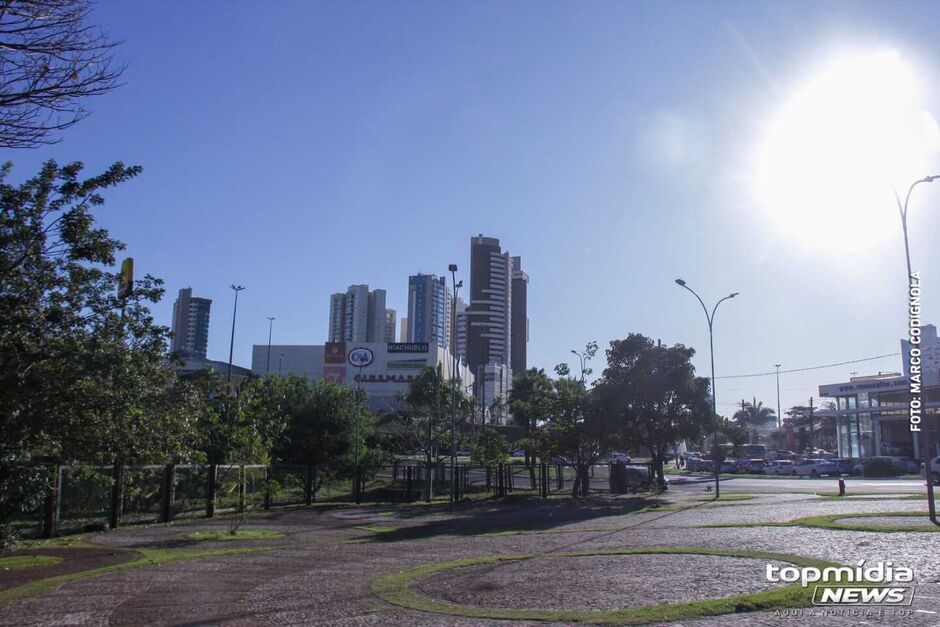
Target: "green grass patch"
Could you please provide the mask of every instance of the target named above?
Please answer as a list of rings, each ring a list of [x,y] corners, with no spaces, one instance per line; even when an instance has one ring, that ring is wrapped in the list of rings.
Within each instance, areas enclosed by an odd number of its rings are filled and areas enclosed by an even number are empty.
[[[655,623],[742,612],[811,606],[813,589],[802,588],[798,583],[761,592],[717,599],[651,605],[610,610],[549,610],[482,607],[445,602],[417,593],[411,585],[418,580],[453,569],[512,561],[547,558],[642,554],[708,555],[788,562],[798,566],[823,568],[839,566],[832,563],[792,555],[751,551],[732,551],[703,548],[663,547],[646,548],[486,556],[424,565],[375,579],[372,584],[372,592],[389,603],[414,610],[466,617],[495,620],[530,620],[568,623],[579,622],[599,624],[632,624]]]
[[[55,589],[64,584],[113,572],[143,567],[197,559],[269,551],[286,548],[282,546],[272,546],[270,547],[245,547],[222,549],[194,550],[172,549],[142,549],[135,551],[143,557],[128,562],[31,581],[22,585],[0,591],[0,607],[17,600],[45,593]]]
[[[399,529],[399,527],[392,526],[378,525],[363,525],[361,526],[354,526],[353,529],[364,531],[376,534],[379,534],[393,532]]]
[[[240,529],[234,533],[224,530],[199,531],[187,534],[185,537],[192,540],[205,541],[222,541],[251,540],[268,539],[280,537],[284,535],[282,532],[272,530]]]
[[[911,526],[897,525],[890,526],[873,524],[869,525],[854,523],[843,523],[838,521],[843,519],[852,518],[910,517],[916,517],[927,518],[923,512],[879,512],[877,513],[851,514],[832,514],[800,518],[790,522],[789,524],[815,528],[834,529],[840,530],[893,533],[910,532],[940,532],[940,527],[929,523],[924,525]]]
[[[16,555],[7,557],[0,557],[0,570],[20,570],[48,566],[56,564],[62,561],[61,557],[46,555]]]
[[[862,492],[848,493],[844,496],[839,497],[838,492],[819,492],[815,495],[828,500],[863,500],[867,501],[890,500],[927,500],[926,494],[918,494],[894,495],[872,492]]]

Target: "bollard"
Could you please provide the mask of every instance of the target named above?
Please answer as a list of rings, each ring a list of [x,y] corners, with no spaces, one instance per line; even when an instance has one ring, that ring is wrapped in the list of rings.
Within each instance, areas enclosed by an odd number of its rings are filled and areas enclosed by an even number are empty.
[[[123,507],[124,485],[124,464],[120,462],[115,462],[113,466],[113,480],[111,488],[109,511],[109,529],[116,529],[119,525]]]
[[[213,517],[215,513],[217,484],[217,474],[218,468],[216,464],[208,465],[206,513],[207,517]]]
[[[162,497],[161,518],[161,522],[169,522],[173,520],[174,516],[173,505],[175,498],[175,464],[167,464],[164,469]]]
[[[62,471],[60,466],[57,465],[52,467],[52,478],[49,491],[44,501],[43,508],[42,538],[51,538],[56,535],[58,526],[61,490],[62,486]]]
[[[838,480],[839,496],[841,497],[846,495],[845,488],[845,484],[844,480],[840,477]]]

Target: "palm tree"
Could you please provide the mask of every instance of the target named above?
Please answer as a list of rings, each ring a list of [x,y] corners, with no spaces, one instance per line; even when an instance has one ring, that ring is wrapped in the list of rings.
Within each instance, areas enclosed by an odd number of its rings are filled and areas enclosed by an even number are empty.
[[[742,408],[733,415],[733,419],[745,430],[750,426],[754,427],[763,426],[772,421],[776,422],[776,415],[773,409],[763,406],[764,403],[757,401],[755,397],[751,403],[743,403]],[[752,432],[755,442],[757,438],[756,430]]]

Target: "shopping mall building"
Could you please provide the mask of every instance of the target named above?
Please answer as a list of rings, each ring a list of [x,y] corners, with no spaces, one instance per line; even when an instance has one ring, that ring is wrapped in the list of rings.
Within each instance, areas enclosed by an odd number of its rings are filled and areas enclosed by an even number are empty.
[[[924,404],[922,430],[919,434],[910,430],[909,389],[909,373],[907,369],[908,341],[901,341],[901,354],[906,373],[892,373],[853,377],[848,382],[819,385],[819,396],[835,403],[835,410],[815,412],[818,417],[830,417],[835,420],[838,455],[842,457],[899,456],[921,459],[925,433],[933,445],[933,454],[940,454],[940,430],[938,426],[940,411],[940,343],[935,325],[925,325],[922,329],[921,353],[922,363],[922,397]]]
[[[453,368],[453,359],[449,351],[433,342],[392,343],[380,342],[347,342],[340,341],[317,345],[271,345],[253,345],[251,372],[257,376],[276,374],[283,376],[293,374],[304,377],[311,381],[326,379],[365,391],[369,407],[375,412],[393,413],[402,408],[400,396],[408,392],[410,384],[427,367],[440,367],[445,378],[450,379]],[[465,390],[472,390],[474,379],[468,368],[462,367],[458,361],[458,381]]]

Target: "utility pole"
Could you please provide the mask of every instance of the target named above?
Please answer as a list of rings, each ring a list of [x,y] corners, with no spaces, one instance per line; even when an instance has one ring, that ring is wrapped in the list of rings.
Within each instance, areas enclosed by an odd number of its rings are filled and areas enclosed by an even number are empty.
[[[776,372],[776,380],[777,402],[777,425],[778,429],[782,427],[782,419],[780,397],[780,390],[779,369],[782,364],[775,364]]]
[[[815,451],[814,422],[814,399],[812,396],[809,401],[809,416],[810,438],[810,448]]]
[[[271,347],[273,328],[273,322],[276,318],[272,317],[268,317],[269,323],[269,334],[267,350],[267,355],[266,374],[270,373]]]

